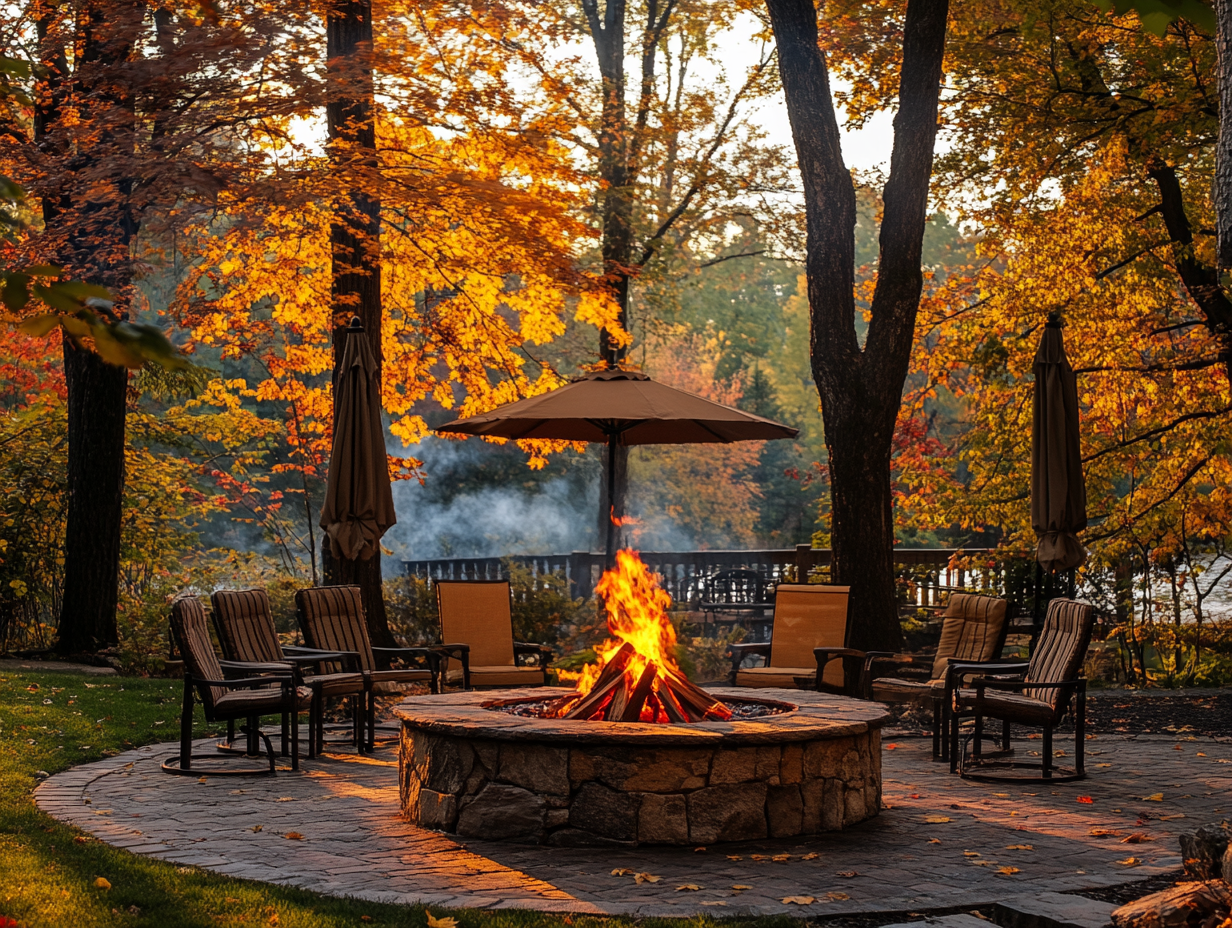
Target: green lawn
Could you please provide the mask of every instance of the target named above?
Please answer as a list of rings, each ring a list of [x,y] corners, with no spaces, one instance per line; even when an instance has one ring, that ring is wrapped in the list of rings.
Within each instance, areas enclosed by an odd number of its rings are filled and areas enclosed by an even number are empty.
[[[179,682],[122,677],[92,677],[68,673],[0,673],[0,926],[75,928],[83,926],[286,926],[400,925],[426,928],[424,909],[338,900],[308,892],[219,876],[191,868],[183,868],[117,850],[56,822],[36,808],[31,795],[39,771],[52,773],[145,743],[176,740],[181,689]],[[721,923],[718,919],[644,920],[462,910],[431,912],[435,916],[453,915],[461,928],[621,928],[630,924],[704,928]],[[794,928],[803,922],[786,918],[721,920],[722,925],[738,928]],[[111,888],[95,885],[101,877]]]

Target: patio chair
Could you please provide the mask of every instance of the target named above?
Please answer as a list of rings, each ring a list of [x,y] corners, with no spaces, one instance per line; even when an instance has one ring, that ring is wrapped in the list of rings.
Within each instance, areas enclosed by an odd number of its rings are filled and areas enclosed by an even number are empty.
[[[780,584],[775,593],[771,640],[767,643],[738,643],[730,646],[732,664],[730,679],[734,686],[752,687],[815,688],[820,691],[852,695],[859,691],[859,669],[853,667],[850,672],[842,659],[864,661],[864,652],[846,647],[849,632],[848,611],[849,587],[808,584]],[[764,667],[742,668],[743,660],[750,655],[762,655],[767,659]]]
[[[466,691],[476,687],[495,687],[545,685],[552,652],[542,645],[514,641],[512,632],[511,591],[509,581],[435,581],[442,642],[456,642],[460,644],[442,644],[437,648],[448,659],[457,659],[460,667],[446,668],[442,682],[462,686]],[[536,662],[530,666],[518,663],[520,657],[532,657]]]
[[[703,626],[710,618],[717,624],[728,622],[735,624],[743,617],[762,616],[773,604],[768,601],[767,584],[757,571],[746,569],[726,569],[703,578],[697,607],[703,614]]]
[[[169,773],[217,776],[272,775],[276,773],[275,752],[269,738],[260,730],[260,716],[277,714],[289,722],[289,743],[282,746],[285,754],[289,749],[292,770],[298,770],[298,713],[311,706],[312,692],[306,687],[297,687],[289,671],[266,673],[254,671],[253,665],[236,662],[220,662],[213,649],[204,609],[196,597],[183,597],[172,603],[170,623],[185,665],[179,754],[164,761],[161,768]],[[259,756],[261,740],[265,744],[269,767],[244,768],[193,767],[193,760],[218,759],[218,754],[196,755],[192,753],[194,709],[194,697],[199,698],[207,721],[213,723],[243,721],[242,731],[247,735],[247,754]],[[249,676],[227,679],[228,674],[245,673]]]
[[[211,596],[213,622],[225,656],[230,660],[266,665],[271,670],[282,668],[291,673],[297,683],[308,686],[313,694],[309,732],[309,758],[324,750],[324,711],[326,699],[353,696],[351,728],[355,745],[362,750],[362,706],[365,683],[358,667],[331,670],[333,664],[345,665],[347,657],[340,652],[282,646],[275,630],[268,596],[263,589],[217,590]],[[304,667],[317,670],[311,676],[303,677]],[[326,659],[331,659],[331,667],[326,666]]]
[[[998,659],[1002,652],[1008,630],[1008,602],[1003,599],[973,594],[955,592],[950,595],[943,621],[939,643],[926,677],[918,673],[916,680],[908,677],[911,671],[922,669],[914,656],[880,651],[867,653],[862,676],[866,698],[885,703],[912,703],[932,708],[933,757],[947,757],[948,739],[942,736],[947,731],[948,709],[953,696],[946,688],[948,666],[951,661],[988,662]],[[887,670],[889,676],[876,676],[879,665]]]
[[[1089,603],[1066,599],[1052,599],[1029,663],[1012,664],[950,661],[947,672],[952,678],[980,673],[961,687],[952,684],[954,704],[950,720],[950,769],[969,779],[1000,780],[1043,780],[1053,782],[1082,779],[1085,775],[1084,764],[1086,682],[1081,673],[1095,617],[1094,607]],[[1007,743],[1010,723],[1043,729],[1039,763],[1005,759],[1009,751],[987,758],[982,751],[983,726],[986,719],[999,719],[1005,727]],[[1075,729],[1074,768],[1056,767],[1052,745],[1053,731],[1073,702]],[[969,759],[959,753],[959,726],[963,718],[973,718],[972,755]],[[1037,771],[1036,775],[1015,775],[1016,770]]]
[[[372,750],[375,745],[375,696],[401,693],[402,683],[428,682],[432,693],[440,692],[437,653],[425,647],[385,648],[371,646],[362,601],[362,594],[359,586],[326,586],[297,591],[295,598],[297,620],[308,645],[342,655],[348,666],[362,675],[364,702],[362,727],[366,727],[365,749]],[[380,669],[377,658],[396,659],[419,663],[417,667]]]

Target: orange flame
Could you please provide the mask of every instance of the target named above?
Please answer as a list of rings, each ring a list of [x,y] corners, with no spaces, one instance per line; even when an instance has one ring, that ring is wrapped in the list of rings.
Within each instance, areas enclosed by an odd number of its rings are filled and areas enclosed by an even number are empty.
[[[583,696],[590,692],[607,662],[626,644],[632,645],[635,653],[625,668],[624,675],[631,687],[652,662],[658,669],[653,692],[659,693],[661,679],[685,679],[675,656],[677,644],[676,630],[666,615],[672,601],[670,595],[659,586],[659,579],[632,549],[617,551],[615,568],[605,571],[595,589],[604,602],[609,633],[613,636],[595,649],[597,660],[585,666],[577,679],[577,696]],[[657,700],[648,700],[638,720],[645,722],[668,722],[669,719]]]
[[[628,515],[619,517],[615,515],[614,505],[611,509],[609,517],[613,525],[618,528],[629,526],[636,526],[640,525],[640,521],[637,517]]]

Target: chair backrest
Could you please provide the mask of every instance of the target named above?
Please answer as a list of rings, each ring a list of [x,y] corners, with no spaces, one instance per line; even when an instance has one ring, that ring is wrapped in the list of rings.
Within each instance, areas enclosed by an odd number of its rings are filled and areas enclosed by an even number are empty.
[[[947,664],[952,660],[965,661],[989,661],[1000,657],[1008,628],[1007,622],[1008,602],[1003,599],[967,593],[952,593],[943,618],[942,631],[931,675],[933,680],[944,679]]]
[[[443,644],[466,644],[470,646],[469,660],[470,666],[513,666],[515,662],[513,644],[510,585],[508,581],[435,581]]]
[[[846,647],[849,587],[811,584],[780,584],[776,587],[769,665],[773,667],[816,667],[816,660],[812,650],[817,647]],[[843,661],[835,660],[826,665],[823,681],[835,686],[843,686]]]
[[[765,582],[757,572],[749,569],[732,569],[721,571],[707,578],[704,582],[703,602],[711,604],[720,604],[737,605],[761,603],[765,601]]]
[[[265,591],[260,589],[243,590],[217,590],[211,596],[213,620],[225,657],[231,661],[276,662],[284,659],[273,621],[268,597]]]
[[[210,638],[206,614],[203,606],[195,596],[183,596],[172,601],[170,622],[172,630],[177,641],[187,671],[196,679],[222,680],[224,677]],[[209,716],[215,703],[226,691],[222,687],[198,685],[198,692]]]
[[[358,652],[361,669],[371,671],[377,668],[367,629],[361,590],[359,586],[328,586],[298,590],[295,596],[297,618],[307,646],[325,650]],[[342,669],[331,665],[328,670]]]
[[[1081,669],[1090,640],[1094,619],[1094,607],[1089,603],[1065,599],[1054,599],[1049,604],[1046,617],[1030,660],[1025,682],[1056,683],[1076,679]],[[1064,710],[1066,702],[1061,700],[1061,690],[1057,688],[1034,689],[1028,688],[1023,692],[1029,696],[1047,702],[1059,713]]]

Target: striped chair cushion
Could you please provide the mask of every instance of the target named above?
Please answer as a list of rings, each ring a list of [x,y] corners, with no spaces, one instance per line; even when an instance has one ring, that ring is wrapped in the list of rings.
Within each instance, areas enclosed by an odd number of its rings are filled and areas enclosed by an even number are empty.
[[[171,608],[171,625],[180,647],[186,668],[192,676],[199,679],[222,680],[224,677],[210,638],[205,611],[199,600],[193,596],[183,596],[173,601]],[[199,687],[200,697],[210,711],[228,691],[221,686]]]
[[[943,680],[949,661],[990,661],[1000,656],[996,652],[1003,637],[1007,613],[1007,603],[1004,599],[965,593],[954,593],[950,597],[944,617],[941,635],[931,675],[932,680]]]
[[[1081,669],[1090,640],[1094,618],[1094,608],[1091,604],[1074,600],[1055,599],[1050,602],[1045,622],[1031,658],[1026,678],[1026,682],[1055,683],[1075,679]],[[1026,696],[1046,703],[1056,711],[1062,690],[1056,688],[1034,689],[1028,688],[1023,691]]]
[[[225,655],[230,661],[275,662],[284,660],[273,621],[268,597],[263,589],[238,590],[217,590],[211,596],[214,622]]]
[[[299,590],[295,596],[297,619],[309,647],[329,650],[358,652],[362,671],[375,671],[376,663],[367,630],[361,592],[359,586],[330,586]]]

